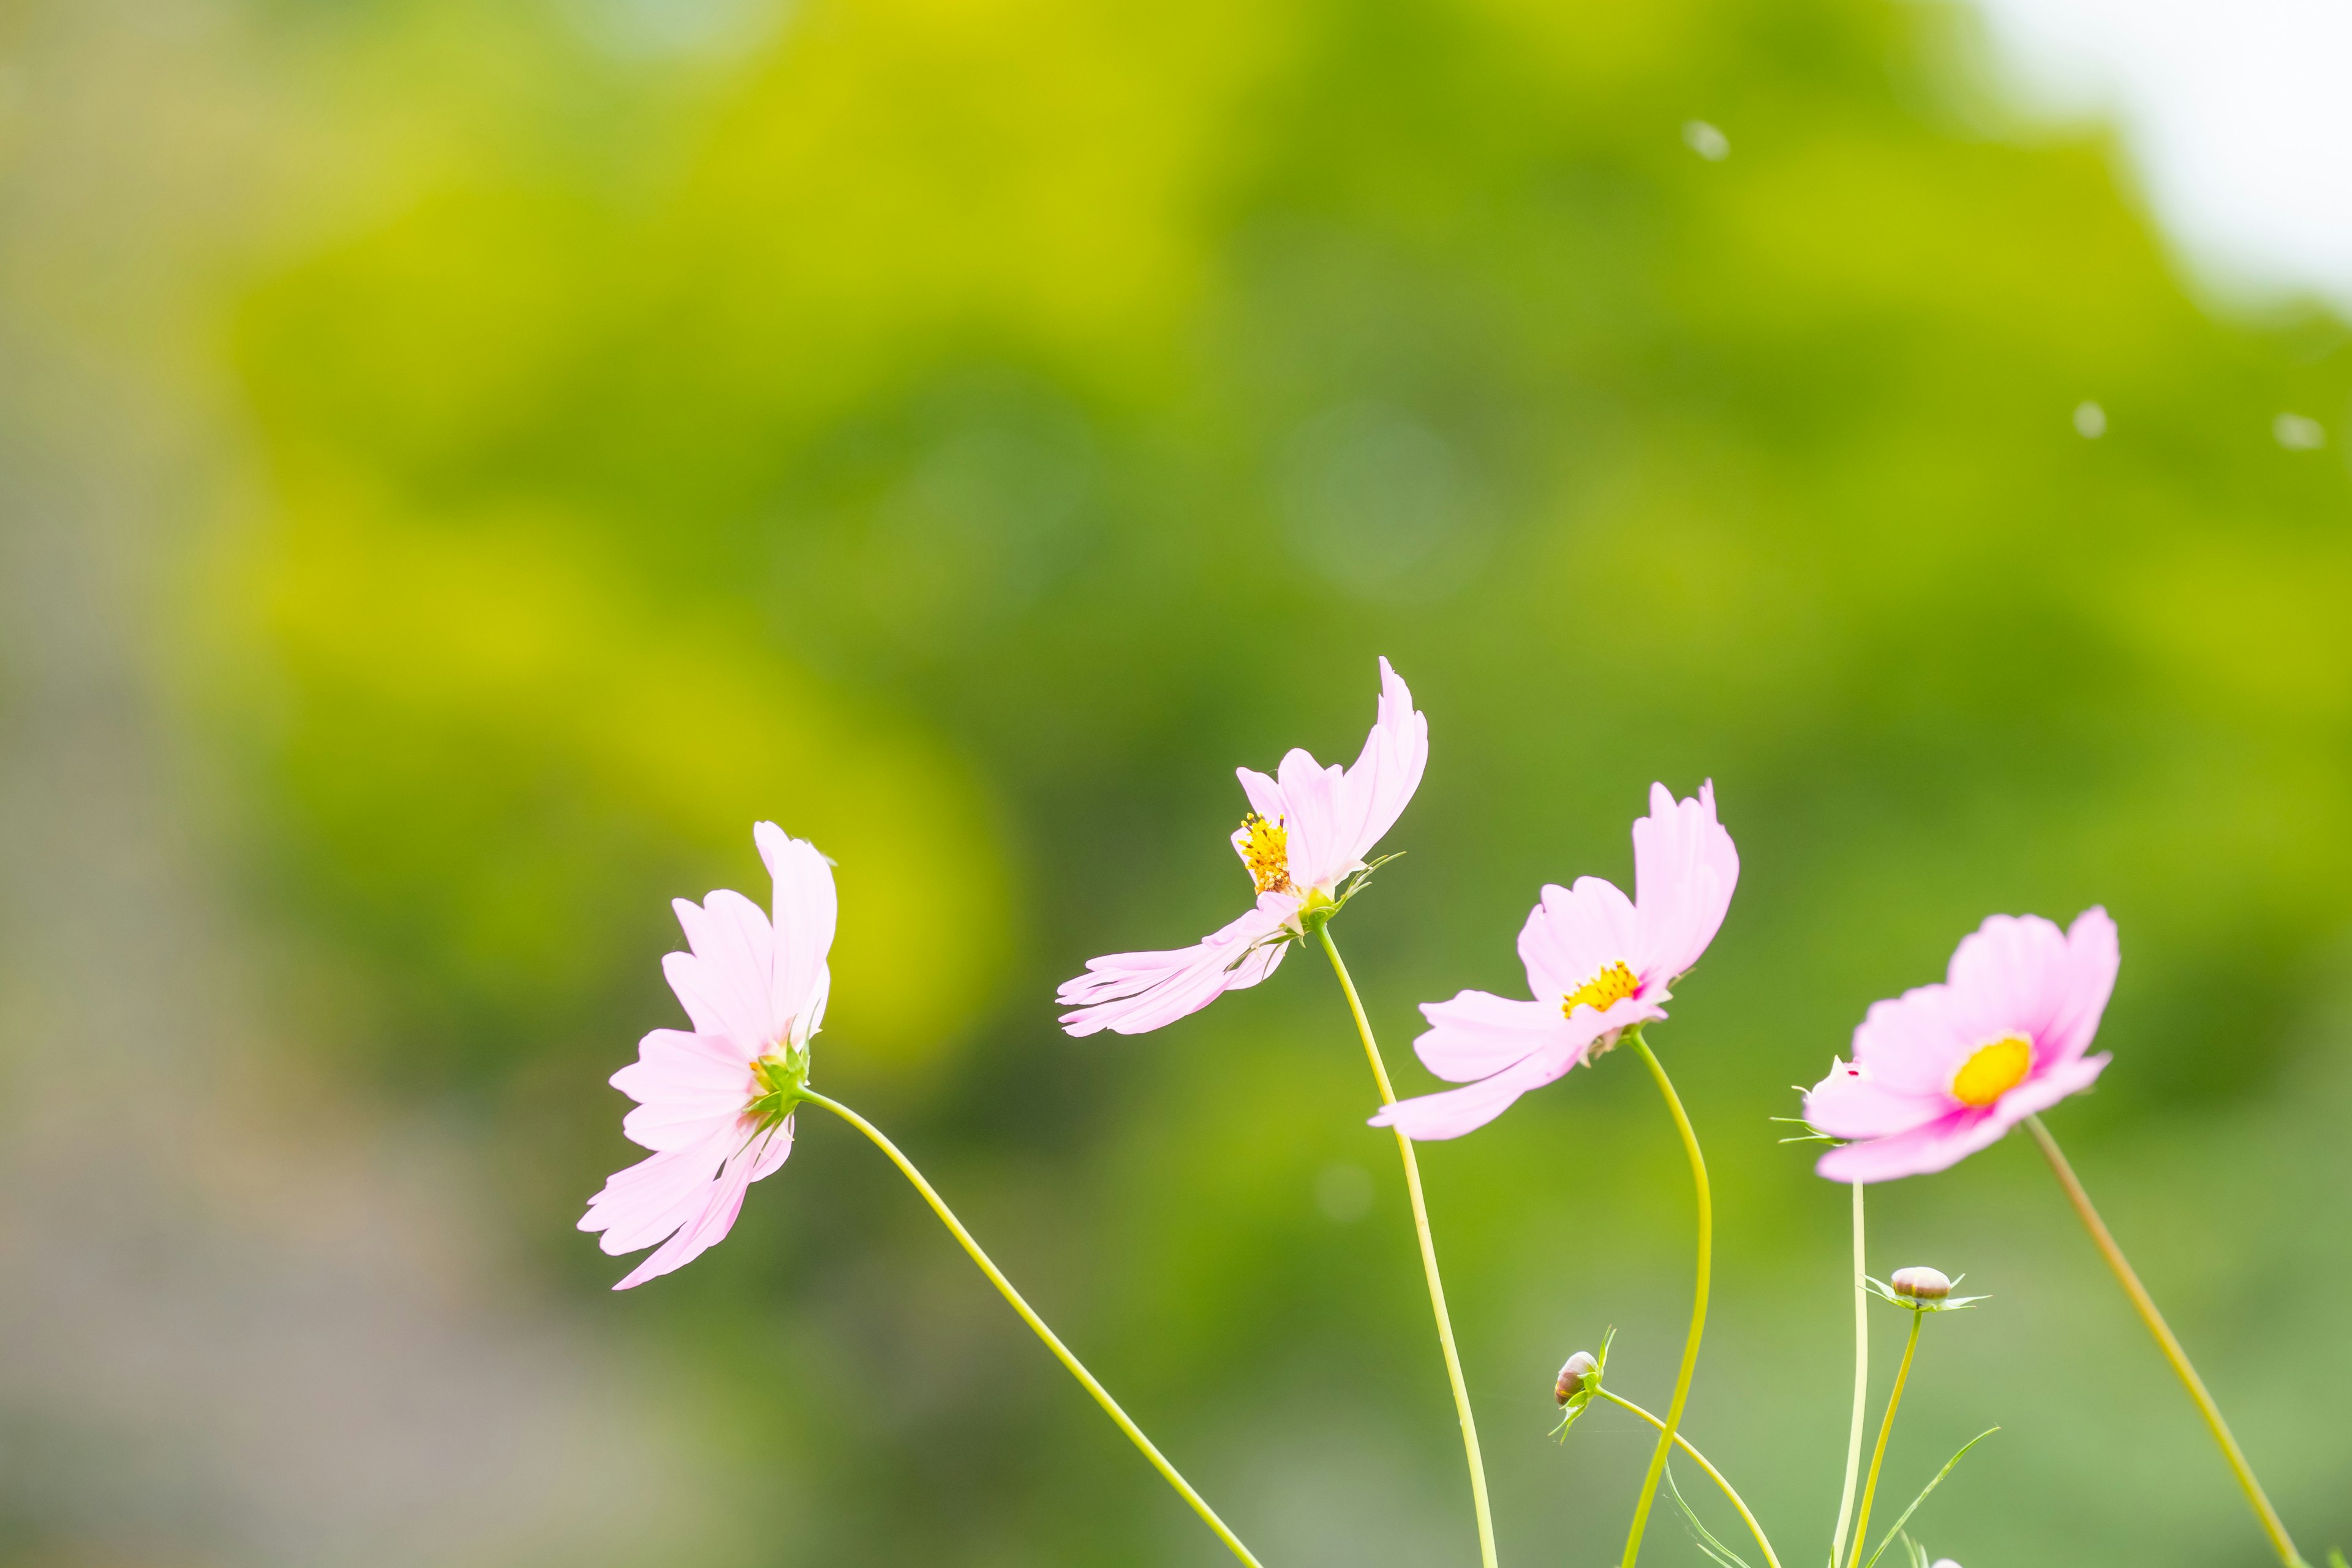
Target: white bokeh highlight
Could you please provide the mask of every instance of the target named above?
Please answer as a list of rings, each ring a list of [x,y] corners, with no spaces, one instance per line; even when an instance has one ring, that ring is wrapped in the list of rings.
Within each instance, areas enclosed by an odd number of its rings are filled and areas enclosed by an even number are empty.
[[[2352,0],[1974,0],[1990,30],[2004,82],[2028,113],[2049,119],[2111,119],[2119,129],[2154,214],[2201,282],[2238,296],[2312,291],[2352,310]]]

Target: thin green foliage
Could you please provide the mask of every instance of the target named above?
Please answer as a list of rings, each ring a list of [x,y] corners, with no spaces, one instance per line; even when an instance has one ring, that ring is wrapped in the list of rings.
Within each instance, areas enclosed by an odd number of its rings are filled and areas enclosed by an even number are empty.
[[[1913,1500],[1882,1539],[1879,1548],[1866,1560],[1864,1568],[1873,1568],[1880,1556],[1901,1531],[1910,1517],[1972,1447],[2001,1428],[1996,1426],[1978,1435],[1955,1453]]]
[[[1681,1512],[1696,1543],[1721,1568],[1750,1568],[1747,1562],[1726,1545],[1707,1529],[1680,1493],[1669,1461],[1665,1467],[1664,1478],[1671,1500]]]

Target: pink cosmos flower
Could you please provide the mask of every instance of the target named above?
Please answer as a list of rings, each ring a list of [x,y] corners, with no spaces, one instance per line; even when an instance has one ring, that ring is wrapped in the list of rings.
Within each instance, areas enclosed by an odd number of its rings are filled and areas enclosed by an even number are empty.
[[[1517,940],[1533,999],[1521,1002],[1475,990],[1421,1007],[1432,1027],[1415,1041],[1416,1053],[1433,1074],[1469,1087],[1398,1101],[1370,1119],[1423,1141],[1455,1138],[1492,1121],[1525,1092],[1553,1081],[1612,1045],[1625,1027],[1665,1017],[1670,985],[1696,962],[1721,926],[1737,881],[1739,863],[1732,839],[1717,820],[1711,780],[1692,798],[1677,802],[1663,784],[1653,784],[1650,814],[1633,824],[1636,894],[1633,900],[1602,878],[1582,877],[1570,889],[1548,884]]]
[[[1191,948],[1107,955],[1088,961],[1087,973],[1062,985],[1056,1000],[1073,1009],[1059,1020],[1069,1034],[1083,1037],[1107,1028],[1124,1035],[1149,1032],[1202,1008],[1226,991],[1255,985],[1277,966],[1288,942],[1305,934],[1305,918],[1344,900],[1339,885],[1369,868],[1364,858],[1395,822],[1418,788],[1427,760],[1427,723],[1404,682],[1382,658],[1377,719],[1353,767],[1321,767],[1303,748],[1289,751],[1273,779],[1247,768],[1236,770],[1252,808],[1231,838],[1258,895],[1252,909]]]
[[[684,1266],[729,1234],[750,1184],[781,1166],[792,1149],[795,1090],[807,1080],[809,1041],[820,1026],[829,991],[828,955],[835,927],[836,901],[830,863],[807,842],[790,838],[772,822],[754,826],[754,840],[773,880],[773,921],[749,899],[730,890],[713,891],[700,905],[680,899],[673,903],[691,951],[665,955],[664,973],[694,1026],[690,1032],[657,1028],[642,1038],[638,1060],[612,1076],[611,1083],[639,1103],[624,1120],[625,1134],[655,1153],[612,1176],[589,1204],[578,1228],[603,1234],[600,1247],[614,1256],[663,1243],[614,1288],[628,1289]]]
[[[2102,908],[2093,907],[2063,931],[2044,918],[1994,915],[1958,944],[1946,980],[1874,1004],[1853,1036],[1853,1062],[1834,1061],[1830,1074],[1805,1097],[1804,1119],[1822,1131],[1854,1141],[1821,1157],[1818,1173],[1843,1183],[1872,1183],[1939,1171],[1998,1140],[2020,1121],[2091,1086],[2110,1058],[2085,1056],[2113,988],[2119,963],[2117,928]]]

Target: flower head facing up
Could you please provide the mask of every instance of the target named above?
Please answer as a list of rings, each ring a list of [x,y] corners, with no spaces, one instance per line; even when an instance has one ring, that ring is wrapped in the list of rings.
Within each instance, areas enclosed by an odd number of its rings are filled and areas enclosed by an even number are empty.
[[[662,1244],[614,1288],[626,1289],[679,1268],[724,1237],[739,1213],[749,1184],[782,1165],[793,1146],[793,1111],[808,1079],[810,1041],[820,1027],[829,991],[828,952],[835,934],[836,901],[830,865],[812,846],[763,821],[754,826],[754,840],[773,880],[773,918],[739,893],[715,890],[701,903],[673,901],[690,951],[666,955],[664,972],[692,1025],[692,1030],[656,1029],[642,1038],[638,1059],[614,1075],[610,1082],[638,1103],[624,1120],[624,1132],[654,1154],[612,1176],[589,1204],[578,1228],[602,1234],[601,1249],[614,1256]]]
[[[1632,900],[1604,879],[1582,877],[1570,889],[1548,885],[1519,935],[1518,949],[1533,999],[1522,1001],[1474,990],[1421,1008],[1432,1027],[1414,1042],[1420,1058],[1435,1075],[1469,1087],[1398,1101],[1371,1119],[1422,1141],[1457,1137],[1491,1121],[1525,1092],[1552,1081],[1613,1043],[1624,1028],[1665,1017],[1670,984],[1696,963],[1722,924],[1738,879],[1738,858],[1732,839],[1717,820],[1711,781],[1692,798],[1677,801],[1662,783],[1652,787],[1650,813],[1633,826],[1636,888]]]
[[[2094,907],[2063,931],[2045,918],[1995,915],[1958,944],[1945,980],[1874,1004],[1854,1033],[1853,1062],[1833,1061],[1831,1073],[1806,1096],[1803,1118],[1822,1133],[1853,1141],[1822,1156],[1816,1170],[1832,1181],[1870,1183],[1940,1171],[1996,1141],[2021,1120],[2091,1086],[2110,1058],[2087,1055],[2120,965],[2117,929],[2103,909]]]
[[[1107,955],[1088,961],[1087,973],[1063,984],[1056,999],[1071,1010],[1059,1020],[1069,1034],[1081,1037],[1107,1029],[1124,1034],[1148,1033],[1199,1010],[1227,991],[1255,985],[1277,966],[1286,945],[1346,900],[1345,882],[1370,869],[1365,858],[1396,821],[1418,788],[1427,760],[1427,723],[1403,681],[1382,658],[1376,722],[1352,767],[1322,766],[1305,750],[1291,750],[1272,777],[1246,768],[1237,770],[1250,809],[1230,839],[1250,880],[1256,903],[1234,921],[1189,948]]]

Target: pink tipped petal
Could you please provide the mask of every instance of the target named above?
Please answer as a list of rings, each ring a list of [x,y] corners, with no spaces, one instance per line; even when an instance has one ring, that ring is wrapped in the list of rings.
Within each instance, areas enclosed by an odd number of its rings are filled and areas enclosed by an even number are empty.
[[[1633,963],[1637,924],[1634,905],[1612,884],[1600,878],[1584,877],[1569,889],[1547,884],[1540,901],[1522,930],[1517,950],[1528,974],[1530,989],[1539,997],[1566,998],[1612,963]]]
[[[1423,1004],[1421,1010],[1432,1026],[1414,1041],[1414,1051],[1431,1072],[1452,1082],[1465,1083],[1490,1077],[1559,1040],[1570,1029],[1558,1004],[1508,999],[1480,991],[1465,990],[1447,1002]]]
[[[1815,1166],[1819,1174],[1840,1183],[1877,1183],[1940,1171],[1996,1141],[2008,1130],[2006,1125],[1980,1111],[1962,1110],[1896,1135],[1846,1145],[1825,1153]]]
[[[739,1215],[751,1178],[752,1156],[748,1150],[731,1158],[705,1192],[699,1211],[613,1288],[616,1290],[627,1289],[682,1268],[726,1237]]]
[[[750,1096],[752,1079],[746,1062],[724,1037],[667,1029],[653,1029],[640,1040],[639,1059],[612,1075],[610,1084],[638,1102],[733,1097],[736,1110]]]
[[[1994,1105],[1993,1111],[2006,1127],[2049,1109],[2064,1100],[2090,1089],[2112,1058],[2107,1053],[2058,1064],[2028,1079]]]
[[[784,1019],[778,1016],[772,993],[773,936],[766,915],[742,895],[725,889],[712,892],[700,907],[682,899],[673,903],[691,952],[665,957],[665,972],[698,1032],[725,1036],[749,1057],[757,1056],[782,1035]]]
[[[1984,1038],[1969,1031],[1956,1015],[1950,988],[1941,983],[1911,989],[1900,997],[1874,1002],[1853,1035],[1853,1060],[1879,1082],[1895,1090],[1921,1095],[1945,1095],[1957,1071]]]
[[[761,822],[754,826],[754,840],[773,880],[774,992],[773,1010],[795,1043],[804,1043],[819,1025],[829,987],[828,954],[835,934],[837,901],[831,863],[808,842],[789,837],[774,823]]]
[[[1349,769],[1342,788],[1347,800],[1339,850],[1350,860],[1361,860],[1392,827],[1417,790],[1427,763],[1427,719],[1414,709],[1409,689],[1383,657],[1380,661],[1382,686],[1376,721],[1355,764]]]
[[[1584,1046],[1553,1045],[1508,1068],[1468,1087],[1396,1101],[1370,1118],[1371,1125],[1391,1127],[1417,1142],[1447,1140],[1465,1134],[1495,1120],[1524,1093],[1556,1080],[1583,1058]]]
[[[2065,995],[2045,1035],[2039,1039],[2037,1055],[2059,1064],[2081,1058],[2093,1040],[2114,988],[2119,966],[2119,937],[2115,923],[2103,908],[2095,907],[2079,915],[2066,932],[2067,978]]]
[[[656,1153],[614,1174],[591,1200],[577,1227],[584,1231],[604,1232],[599,1245],[608,1255],[617,1255],[656,1245],[701,1211],[708,1189],[742,1134],[739,1123],[711,1129],[699,1142]]]
[[[690,1153],[698,1158],[687,1165],[698,1178],[683,1198],[657,1215],[649,1213],[619,1243],[609,1230],[604,1243],[606,1252],[624,1252],[647,1245],[664,1233],[652,1227],[674,1217],[677,1222],[667,1241],[613,1288],[625,1290],[684,1266],[726,1237],[740,1214],[750,1184],[778,1169],[790,1153],[793,1126],[789,1119],[781,1125],[749,1134],[740,1123]],[[724,1158],[714,1173],[709,1160],[715,1152]]]
[[[1959,1033],[1974,1042],[2018,1033],[2040,1045],[2064,1011],[2071,993],[2072,967],[2066,938],[2053,923],[2041,917],[1994,915],[1959,943],[1949,964],[1948,980],[1954,1019]]]
[[[1073,1009],[1059,1020],[1068,1034],[1081,1037],[1105,1029],[1129,1035],[1155,1030],[1199,1010],[1227,991],[1255,985],[1277,966],[1286,944],[1267,940],[1284,928],[1285,911],[1296,903],[1271,897],[1194,946],[1183,949],[1106,955],[1088,961],[1087,973],[1063,984],[1056,999]]]
[[[1813,1127],[1843,1140],[1884,1137],[1906,1131],[1939,1118],[1950,1110],[1950,1101],[1944,1096],[1918,1094],[1883,1083],[1859,1066],[1838,1062],[1827,1077],[1805,1096],[1803,1117]]]
[[[1294,749],[1285,756],[1276,775],[1287,811],[1287,846],[1291,880],[1301,888],[1329,886],[1353,867],[1353,858],[1342,836],[1340,788],[1343,774],[1338,767],[1322,768],[1305,750]]]
[[[1280,824],[1287,818],[1288,807],[1279,785],[1271,777],[1248,768],[1236,768],[1236,773],[1255,814],[1266,821]]]
[[[1633,824],[1636,900],[1641,911],[1641,951],[1637,966],[1646,980],[1654,974],[1665,982],[1688,970],[1710,944],[1724,919],[1737,882],[1738,864],[1736,847],[1717,818],[1711,780],[1695,798],[1677,802],[1662,783],[1652,785],[1650,814]]]

